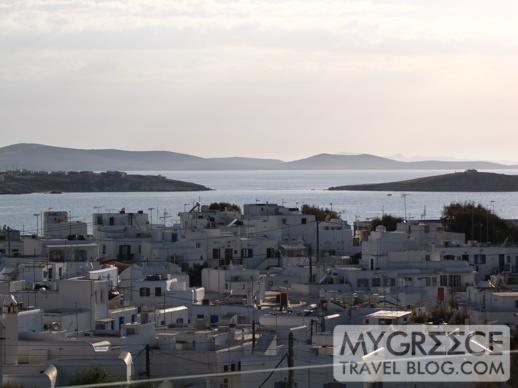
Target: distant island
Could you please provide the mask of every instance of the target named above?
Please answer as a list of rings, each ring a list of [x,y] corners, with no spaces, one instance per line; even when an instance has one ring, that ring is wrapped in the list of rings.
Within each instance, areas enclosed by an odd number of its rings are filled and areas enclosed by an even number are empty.
[[[291,161],[245,157],[228,157],[206,158],[193,155],[167,151],[134,151],[114,149],[77,149],[38,144],[21,143],[0,147],[0,170],[21,169],[54,171],[61,170],[82,170],[105,171],[109,170],[130,171],[191,170],[323,170],[453,170],[480,169],[516,169],[518,166],[482,161],[446,161],[434,160],[405,162],[369,154],[356,154],[352,155],[323,153],[305,158]]]
[[[0,194],[16,194],[45,193],[58,194],[64,192],[151,192],[155,191],[164,192],[204,191],[211,190],[204,186],[193,183],[168,179],[159,175],[132,175],[117,171],[110,171],[98,173],[89,171],[71,172],[54,172],[6,171],[0,173]]]
[[[518,191],[518,176],[483,172],[479,172],[475,170],[468,170],[464,172],[461,172],[394,182],[373,184],[353,185],[338,186],[329,188],[329,190],[356,191],[381,191],[436,192],[514,192]]]

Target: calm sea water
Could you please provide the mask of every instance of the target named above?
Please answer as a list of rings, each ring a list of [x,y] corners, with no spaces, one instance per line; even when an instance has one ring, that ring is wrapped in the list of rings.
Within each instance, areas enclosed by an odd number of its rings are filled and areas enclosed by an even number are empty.
[[[398,215],[404,215],[404,203],[401,193],[377,192],[329,192],[324,189],[335,185],[384,182],[442,174],[446,171],[403,170],[405,171],[151,171],[145,173],[154,174],[161,174],[169,178],[189,181],[205,185],[215,190],[208,192],[161,193],[68,193],[57,195],[48,194],[0,195],[0,225],[5,225],[31,232],[36,230],[36,214],[50,209],[71,211],[73,219],[91,222],[91,215],[97,207],[103,211],[117,211],[124,207],[129,211],[143,210],[147,212],[152,208],[153,222],[157,222],[157,217],[162,217],[167,212],[166,222],[170,224],[178,219],[178,212],[188,209],[197,201],[208,203],[215,201],[228,201],[241,205],[258,201],[296,206],[306,203],[321,206],[331,207],[341,213],[343,218],[351,222],[357,218],[364,219],[379,216],[383,212]],[[506,218],[518,218],[518,193],[415,193],[407,195],[407,212],[410,218],[420,219],[425,211],[427,218],[439,217],[444,206],[454,201],[473,201],[488,206],[494,201],[495,212]],[[518,170],[508,170],[499,172],[518,175]]]

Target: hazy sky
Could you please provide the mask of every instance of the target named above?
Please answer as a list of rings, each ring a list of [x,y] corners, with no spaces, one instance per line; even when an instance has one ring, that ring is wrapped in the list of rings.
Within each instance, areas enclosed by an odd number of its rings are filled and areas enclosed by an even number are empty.
[[[86,148],[164,149],[207,156],[240,155],[290,159],[322,152],[433,155],[500,160],[518,160],[518,3],[514,0],[214,0],[180,1],[169,0],[85,1],[45,0],[38,1],[0,0],[0,146],[23,141]]]

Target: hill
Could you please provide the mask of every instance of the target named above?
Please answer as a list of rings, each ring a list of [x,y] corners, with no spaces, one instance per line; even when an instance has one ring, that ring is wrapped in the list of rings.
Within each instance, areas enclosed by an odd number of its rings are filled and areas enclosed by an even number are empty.
[[[325,154],[320,154],[307,158],[285,163],[283,167],[296,170],[338,170],[342,169],[347,170],[394,170],[403,169],[408,170],[415,169],[419,170],[428,169],[432,170],[479,169],[500,169],[513,168],[516,166],[509,166],[496,163],[480,161],[427,161],[405,162],[369,154],[349,155]]]
[[[46,145],[25,143],[20,143],[0,148],[0,170],[20,169],[54,171],[62,170],[69,171],[85,170],[102,171],[110,170],[131,171],[186,170],[350,170],[355,169],[359,170],[428,169],[444,170],[467,169],[496,169],[517,168],[513,166],[481,161],[436,161],[404,162],[368,154],[348,155],[321,154],[302,159],[287,162],[276,159],[269,159],[238,157],[205,158],[192,155],[167,151],[132,151],[113,149],[81,149],[58,147]]]
[[[374,184],[354,185],[332,187],[328,190],[360,191],[406,191],[410,192],[414,191],[421,192],[511,192],[518,191],[518,176],[492,173],[479,172],[475,170],[470,170],[463,172],[427,177],[395,182]]]
[[[65,173],[31,173],[27,172],[21,173],[10,172],[0,173],[0,194],[18,194],[60,192],[151,192],[155,191],[166,192],[189,191],[206,191],[211,189],[204,186],[188,182],[167,179],[161,176],[151,175],[131,175],[117,172],[107,173],[80,172],[64,174]]]

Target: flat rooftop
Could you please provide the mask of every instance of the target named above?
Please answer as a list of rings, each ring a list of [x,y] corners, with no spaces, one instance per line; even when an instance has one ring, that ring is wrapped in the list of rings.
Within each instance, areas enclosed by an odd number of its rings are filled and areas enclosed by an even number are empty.
[[[497,292],[493,293],[494,296],[505,297],[511,297],[518,298],[518,291],[509,291],[505,292]]]
[[[368,315],[365,317],[372,318],[387,318],[391,319],[398,318],[411,314],[411,312],[410,311],[400,310],[382,310],[375,312]]]

